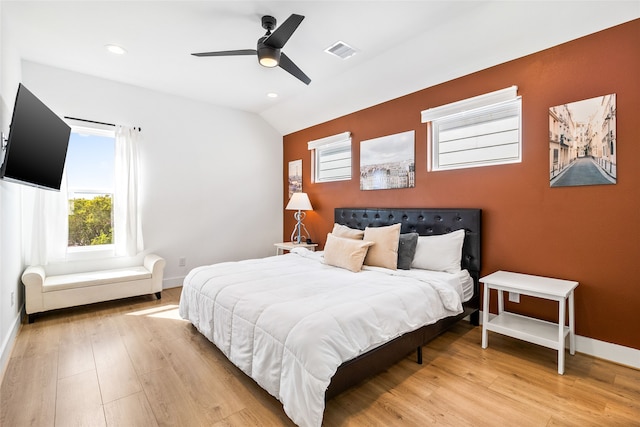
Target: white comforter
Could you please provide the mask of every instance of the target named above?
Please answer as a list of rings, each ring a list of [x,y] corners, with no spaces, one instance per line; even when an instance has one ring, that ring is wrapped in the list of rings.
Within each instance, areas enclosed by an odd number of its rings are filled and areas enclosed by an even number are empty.
[[[356,273],[323,264],[320,253],[297,249],[293,253],[261,259],[222,263],[193,269],[185,278],[179,312],[220,349],[231,361],[281,402],[287,415],[299,426],[320,426],[322,422],[325,392],[334,373],[341,364],[380,344],[442,318],[462,312],[458,279],[427,278],[419,271],[394,271],[378,268],[370,268]]]

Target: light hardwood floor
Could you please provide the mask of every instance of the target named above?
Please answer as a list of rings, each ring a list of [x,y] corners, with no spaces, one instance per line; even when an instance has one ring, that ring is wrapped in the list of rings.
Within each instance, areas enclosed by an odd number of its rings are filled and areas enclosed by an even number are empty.
[[[19,334],[0,388],[0,426],[211,426],[292,425],[278,402],[237,369],[207,340],[176,314],[181,288],[164,290],[162,301],[151,297],[140,297],[50,313],[36,319],[34,324],[24,324]],[[579,426],[640,425],[640,371],[579,354],[567,357],[565,375],[558,376],[555,351],[494,334],[490,334],[489,349],[481,350],[481,330],[463,322],[425,347],[423,365],[416,364],[412,355],[385,372],[345,392],[327,403],[324,421],[325,426],[449,425],[454,426],[539,426],[572,425]]]

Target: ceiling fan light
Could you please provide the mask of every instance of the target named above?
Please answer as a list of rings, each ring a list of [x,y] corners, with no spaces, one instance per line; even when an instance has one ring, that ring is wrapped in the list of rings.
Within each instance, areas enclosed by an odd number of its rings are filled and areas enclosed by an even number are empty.
[[[280,57],[280,49],[275,48],[264,44],[261,41],[258,46],[257,51],[259,62],[262,66],[270,68],[275,67],[279,65]]]
[[[259,61],[262,66],[270,68],[275,67],[278,65],[278,61],[276,59],[269,57],[264,57],[259,59]]]

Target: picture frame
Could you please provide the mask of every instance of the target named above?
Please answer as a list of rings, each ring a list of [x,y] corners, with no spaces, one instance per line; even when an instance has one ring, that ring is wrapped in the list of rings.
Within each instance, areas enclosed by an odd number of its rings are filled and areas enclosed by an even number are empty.
[[[617,183],[617,170],[616,93],[555,106],[549,108],[549,171],[550,187],[582,186],[593,185],[609,185]]]
[[[388,189],[411,188],[415,187],[415,130],[404,132],[363,141],[360,142],[360,190],[373,190]]]
[[[289,199],[295,192],[302,192],[302,158],[297,160],[293,160],[288,163],[288,177]]]

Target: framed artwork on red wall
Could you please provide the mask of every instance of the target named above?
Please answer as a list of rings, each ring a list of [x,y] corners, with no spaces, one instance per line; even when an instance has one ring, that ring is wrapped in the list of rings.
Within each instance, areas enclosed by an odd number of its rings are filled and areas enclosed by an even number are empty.
[[[550,186],[554,187],[616,184],[617,178],[616,93],[551,107],[549,111],[549,160]]]
[[[394,189],[401,188],[415,188],[415,130],[409,131],[359,142],[360,144],[360,190]]]
[[[288,179],[289,195],[289,199],[295,192],[302,192],[302,159],[297,159],[299,160],[290,161],[288,165]]]

